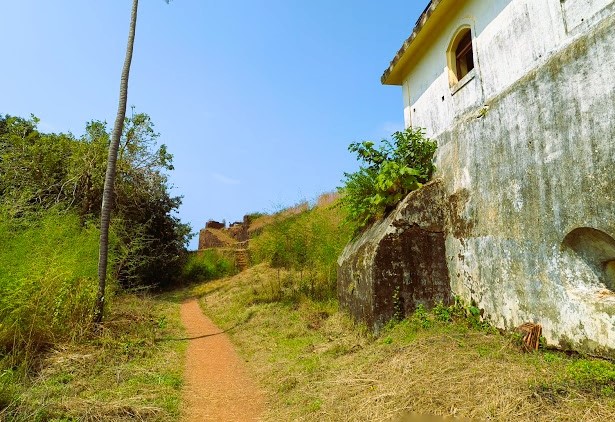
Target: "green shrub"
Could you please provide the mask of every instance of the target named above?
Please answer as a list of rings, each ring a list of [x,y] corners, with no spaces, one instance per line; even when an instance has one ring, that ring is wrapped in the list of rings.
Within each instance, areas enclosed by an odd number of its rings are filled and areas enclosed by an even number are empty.
[[[209,281],[231,275],[236,273],[236,269],[234,259],[219,251],[211,249],[197,252],[189,255],[183,269],[182,277],[185,282]]]
[[[30,216],[27,224],[21,219],[11,219],[0,213],[0,321],[0,356],[12,355],[20,358],[26,353],[64,339],[72,338],[85,331],[84,327],[89,324],[96,291],[99,230],[91,225],[82,227],[78,216],[73,213],[63,213],[54,209],[38,214],[36,219]]]
[[[373,142],[352,143],[349,147],[349,151],[357,154],[357,158],[362,164],[358,172],[345,174],[344,186],[340,189],[344,194],[342,201],[348,211],[348,218],[362,228],[383,216],[396,206],[408,193],[419,188],[430,179],[435,169],[433,159],[437,146],[436,142],[425,137],[423,129],[409,128],[402,132],[396,132],[392,135],[393,141],[383,140],[380,146],[376,148]]]
[[[165,145],[158,145],[159,134],[154,131],[154,124],[145,113],[137,113],[126,119],[118,156],[113,209],[113,222],[118,239],[114,275],[122,286],[128,288],[171,285],[181,272],[181,259],[190,236],[190,228],[174,215],[181,203],[181,197],[172,196],[167,173],[173,169],[172,158]],[[98,226],[110,135],[105,122],[93,121],[88,123],[82,136],[78,138],[71,134],[47,134],[37,130],[38,118],[25,119],[0,115],[0,206],[6,214],[27,221],[28,216],[53,207],[69,210],[78,214],[82,221],[94,221]]]

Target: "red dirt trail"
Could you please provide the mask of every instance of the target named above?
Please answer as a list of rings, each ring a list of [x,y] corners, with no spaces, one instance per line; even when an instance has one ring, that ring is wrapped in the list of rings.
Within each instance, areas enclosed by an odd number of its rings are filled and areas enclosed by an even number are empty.
[[[181,305],[181,318],[186,330],[189,340],[186,357],[183,418],[186,421],[260,421],[264,408],[263,396],[249,376],[242,361],[238,356],[227,336],[211,320],[204,316],[196,300],[190,300]]]

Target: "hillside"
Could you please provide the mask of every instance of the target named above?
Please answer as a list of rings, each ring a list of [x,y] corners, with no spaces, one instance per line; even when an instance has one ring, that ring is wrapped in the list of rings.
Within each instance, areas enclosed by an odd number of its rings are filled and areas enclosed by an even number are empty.
[[[379,335],[374,335],[361,325],[356,325],[338,305],[335,278],[336,260],[354,229],[343,221],[344,210],[335,203],[326,203],[283,218],[271,218],[249,243],[255,266],[237,275],[193,286],[188,295],[199,297],[202,309],[222,330],[229,329],[228,333],[250,370],[267,394],[268,407],[264,420],[343,421],[349,420],[368,421],[398,420],[404,414],[455,416],[464,420],[537,421],[602,421],[615,419],[615,363],[541,347],[537,352],[525,353],[521,333],[499,332],[482,321],[478,309],[458,302],[452,306],[439,305],[429,312],[421,307],[407,319],[391,321]]]
[[[204,366],[185,352],[204,338],[217,339],[228,335],[250,380],[265,397],[264,421],[371,421],[424,420],[424,415],[454,416],[460,420],[533,421],[602,421],[615,419],[615,363],[541,347],[537,352],[524,353],[520,334],[499,332],[482,322],[476,308],[457,303],[450,307],[439,305],[430,311],[420,308],[406,320],[392,320],[378,336],[357,324],[338,306],[335,271],[337,257],[354,229],[343,222],[343,209],[334,203],[315,206],[282,218],[272,218],[249,243],[254,265],[239,273],[224,255],[210,251],[191,263],[193,276],[202,281],[153,297],[123,294],[115,296],[104,331],[100,336],[85,336],[76,342],[68,338],[44,352],[28,378],[6,365],[0,377],[0,420],[132,420],[173,421],[188,413],[191,368]],[[180,319],[180,303],[194,305],[193,299],[198,299],[202,311],[218,325],[205,335],[185,331]],[[422,415],[419,419],[400,419],[404,414]],[[198,395],[192,401],[203,404]]]
[[[431,415],[449,415],[471,420],[526,421],[605,421],[615,419],[615,365],[606,361],[544,349],[534,353],[523,353],[519,336],[501,333],[482,324],[462,308],[439,307],[432,312],[420,310],[410,319],[390,324],[380,336],[373,336],[352,322],[333,299],[321,301],[306,298],[275,300],[270,293],[281,278],[283,286],[299,275],[288,271],[279,272],[265,264],[260,264],[236,276],[196,286],[192,292],[200,297],[203,310],[222,328],[235,327],[229,331],[231,338],[256,378],[266,391],[269,405],[265,420],[342,421],[375,421],[396,420],[406,412]]]

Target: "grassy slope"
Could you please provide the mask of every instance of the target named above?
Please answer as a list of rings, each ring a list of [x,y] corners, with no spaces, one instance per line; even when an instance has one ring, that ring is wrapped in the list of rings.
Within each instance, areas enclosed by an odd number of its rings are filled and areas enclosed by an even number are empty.
[[[0,354],[0,420],[32,421],[61,420],[116,420],[142,418],[165,421],[176,420],[179,410],[185,342],[158,340],[182,337],[178,302],[108,293],[108,311],[102,335],[92,336],[91,311],[97,284],[98,230],[90,225],[83,227],[75,214],[49,209],[26,219],[8,219],[0,212]]]
[[[45,355],[35,376],[27,378],[8,368],[0,371],[0,385],[5,409],[0,411],[0,420],[14,421],[57,420],[67,421],[132,420],[172,421],[179,419],[185,341],[172,340],[184,337],[179,318],[179,303],[170,299],[137,297],[133,295],[123,295],[115,298],[102,335],[96,338],[56,345]]]
[[[77,215],[50,210],[31,219],[9,219],[0,211],[0,360],[4,354],[12,354],[16,361],[25,361],[40,348],[57,341],[77,337],[85,322],[90,320],[89,315],[96,291],[95,275],[97,271],[98,231],[93,227],[81,227]]]
[[[319,303],[307,300],[283,303],[270,300],[269,287],[277,283],[277,271],[259,265],[233,278],[211,282],[195,288],[194,293],[200,295],[203,308],[222,328],[235,327],[229,333],[253,372],[268,393],[270,409],[266,420],[340,421],[351,420],[389,420],[404,411],[465,417],[478,420],[527,421],[596,421],[615,420],[615,365],[608,362],[550,351],[527,354],[521,353],[513,338],[482,327],[470,320],[459,318],[452,322],[439,322],[433,314],[420,314],[391,328],[379,337],[372,337],[353,325],[345,314],[338,311],[336,302]],[[283,278],[293,274],[283,273]]]

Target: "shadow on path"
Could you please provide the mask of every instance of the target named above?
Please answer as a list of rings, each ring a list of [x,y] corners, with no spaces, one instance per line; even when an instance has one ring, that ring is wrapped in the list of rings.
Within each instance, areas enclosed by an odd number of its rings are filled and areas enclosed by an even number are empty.
[[[244,320],[237,323],[231,327],[214,333],[202,334],[203,335],[192,336],[177,338],[159,338],[154,340],[155,343],[170,341],[187,341],[200,339],[214,336],[218,336],[227,333],[236,329],[244,325],[249,322],[253,315],[251,312]]]
[[[226,333],[249,321],[251,314],[244,321],[226,330],[222,330],[202,313],[197,300],[191,299],[181,304],[181,318],[186,330],[187,336],[182,339],[166,339],[170,340],[189,340],[186,352],[186,359],[184,392],[183,421],[235,421],[240,422],[259,421],[265,407],[264,396],[245,367],[245,362],[237,354]]]

